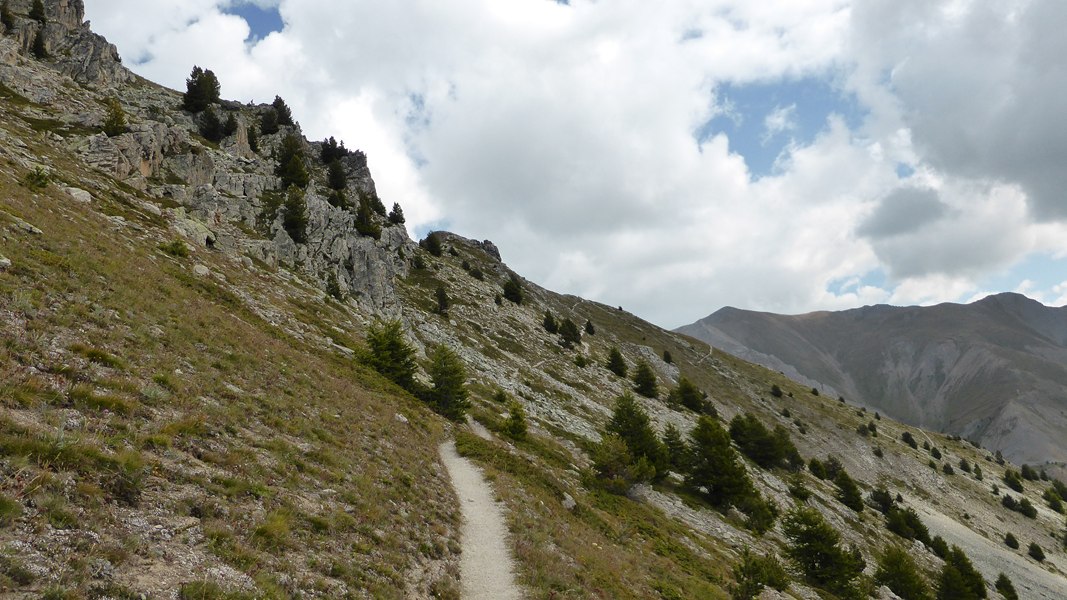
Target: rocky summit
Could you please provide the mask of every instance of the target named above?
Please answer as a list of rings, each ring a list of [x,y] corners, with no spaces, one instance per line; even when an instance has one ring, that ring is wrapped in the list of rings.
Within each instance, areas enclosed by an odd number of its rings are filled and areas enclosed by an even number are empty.
[[[123,68],[117,50],[85,24],[80,0],[6,1],[0,47],[0,593],[4,598],[884,598],[1062,598],[1067,590],[1064,503],[1067,487],[1039,465],[1012,464],[980,439],[921,429],[850,398],[839,398],[612,307],[543,289],[507,267],[508,240],[474,241],[442,231],[411,240],[398,199],[380,199],[369,169],[374,159],[332,140],[308,141],[282,99],[253,106],[219,99],[213,72],[193,66],[184,94],[142,79]],[[471,576],[474,569],[502,566],[489,577]]]

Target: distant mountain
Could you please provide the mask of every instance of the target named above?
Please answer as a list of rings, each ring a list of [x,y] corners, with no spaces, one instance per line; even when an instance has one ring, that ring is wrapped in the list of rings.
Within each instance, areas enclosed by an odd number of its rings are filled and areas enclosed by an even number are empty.
[[[1003,293],[966,305],[947,303],[929,307],[870,306],[841,312],[821,312],[789,316],[726,308],[678,330],[732,354],[782,372],[803,383],[862,404],[909,423],[962,436],[992,449],[997,449],[1016,462],[1064,462],[1067,458],[1067,308],[1050,308],[1019,294]]]

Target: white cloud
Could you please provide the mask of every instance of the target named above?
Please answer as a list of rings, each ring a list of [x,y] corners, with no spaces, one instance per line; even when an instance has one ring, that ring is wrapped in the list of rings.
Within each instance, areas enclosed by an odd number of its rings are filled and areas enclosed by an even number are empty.
[[[146,58],[138,72],[178,88],[194,63],[216,70],[227,97],[267,101],[281,93],[312,138],[334,135],[367,152],[383,200],[401,202],[413,230],[441,223],[463,235],[497,242],[511,267],[553,288],[622,306],[666,326],[689,322],[725,305],[792,312],[878,302],[934,302],[972,295],[990,273],[1001,273],[1031,253],[1067,254],[1061,206],[1050,193],[1067,171],[1051,165],[1067,153],[1061,102],[1063,39],[1055,29],[1056,1],[954,3],[917,0],[744,2],[729,0],[684,0],[672,3],[523,0],[396,1],[254,0],[279,7],[287,28],[249,45],[244,22],[219,10],[228,0],[144,4],[133,0],[99,0],[88,7],[95,28],[108,36],[128,59]],[[754,118],[714,104],[715,87],[804,77],[831,77],[855,94],[869,115],[858,130],[833,117],[811,144],[787,146],[773,174],[755,181],[721,134],[697,146],[692,133],[714,115]],[[935,190],[947,209],[893,221],[910,227],[883,239],[859,234],[886,195],[901,186],[894,170],[899,162],[916,169],[907,184]],[[794,99],[782,97],[764,123],[768,134],[788,131],[796,118]],[[891,276],[885,287],[861,283],[877,270]],[[835,282],[855,281],[843,290]]]

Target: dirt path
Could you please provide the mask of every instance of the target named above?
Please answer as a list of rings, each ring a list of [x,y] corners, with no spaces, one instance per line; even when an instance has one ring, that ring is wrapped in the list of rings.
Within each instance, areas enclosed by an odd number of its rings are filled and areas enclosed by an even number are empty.
[[[439,451],[443,462],[448,471],[461,504],[463,523],[461,531],[462,552],[461,559],[461,574],[462,596],[465,600],[506,600],[523,598],[521,592],[514,580],[513,560],[506,541],[507,529],[501,509],[494,498],[492,489],[483,477],[481,471],[468,460],[458,455],[453,441],[448,441],[440,446]]]

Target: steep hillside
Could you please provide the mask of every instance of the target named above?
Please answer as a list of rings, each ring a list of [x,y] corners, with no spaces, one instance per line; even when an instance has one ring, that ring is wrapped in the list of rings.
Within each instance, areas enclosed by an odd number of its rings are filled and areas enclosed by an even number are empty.
[[[6,598],[459,598],[462,511],[437,449],[449,440],[481,468],[502,506],[519,585],[530,598],[718,598],[755,596],[752,557],[794,556],[771,598],[894,597],[876,571],[889,548],[907,549],[927,586],[955,568],[934,535],[964,551],[984,579],[976,584],[992,596],[997,575],[1006,573],[1024,598],[1059,598],[1065,588],[1064,517],[1045,499],[1054,483],[1036,477],[1008,493],[1001,480],[1013,465],[998,464],[990,452],[956,438],[918,430],[810,390],[782,376],[611,307],[545,290],[508,269],[495,245],[440,232],[418,243],[409,238],[396,211],[384,211],[363,153],[340,152],[339,171],[322,160],[324,144],[305,140],[296,122],[264,135],[262,126],[280,107],[219,102],[207,109],[234,126],[215,143],[202,136],[207,112],[183,111],[183,97],[123,70],[110,46],[82,25],[79,0],[45,1],[45,23],[29,18],[32,2],[8,2],[14,23],[0,38],[0,483],[0,595]],[[707,430],[719,444],[702,456],[675,445],[674,464],[654,474],[605,431],[644,363],[649,376],[631,414],[648,413],[653,432]],[[837,533],[857,551],[837,557],[852,566],[844,585],[810,572],[790,526],[799,515],[826,521],[820,542]],[[470,420],[449,421],[432,410],[436,347],[450,347],[464,367]],[[414,353],[415,381],[402,389],[366,365],[381,365],[368,334],[384,322],[398,324]],[[795,443],[798,456],[761,467],[731,420],[746,414],[775,431],[774,448]],[[696,471],[699,455],[752,482],[725,503],[715,498],[717,468]],[[892,533],[886,523],[907,511],[918,521]],[[614,350],[629,378],[606,367]],[[1028,516],[1004,506],[1005,499],[1034,508]],[[853,479],[866,504],[842,492]],[[1043,561],[1026,557],[1030,542],[1043,548]],[[40,30],[48,56],[32,56]],[[1019,550],[1001,542],[1009,532],[1024,544]],[[303,169],[308,180],[282,188]],[[683,396],[683,377],[695,386]]]
[[[912,424],[963,436],[1019,462],[1067,463],[1067,316],[1067,308],[1051,308],[1017,294],[999,294],[968,305],[944,304],[927,308],[876,306],[834,313],[822,312],[792,317],[727,308],[680,330],[729,352],[786,373],[791,377],[835,395],[839,394]]]

